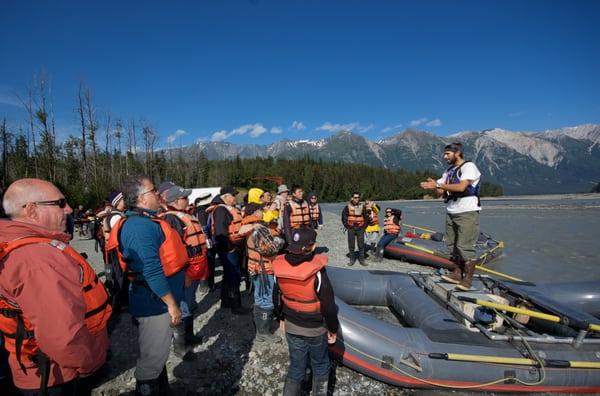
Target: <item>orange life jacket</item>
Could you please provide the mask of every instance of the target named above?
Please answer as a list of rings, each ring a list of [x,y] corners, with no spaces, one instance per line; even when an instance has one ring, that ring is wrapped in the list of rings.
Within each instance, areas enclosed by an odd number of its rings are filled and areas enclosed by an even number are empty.
[[[273,262],[276,257],[265,257],[260,254],[254,247],[254,241],[253,243],[252,232],[247,238],[246,246],[247,247],[248,270],[250,273],[259,274],[263,272],[262,268],[264,265],[265,272],[268,274],[273,274]],[[261,264],[261,259],[262,261],[262,267]]]
[[[316,274],[327,265],[327,257],[323,255],[315,255],[311,261],[304,262],[296,266],[293,266],[285,260],[285,255],[278,255],[273,262],[273,268],[282,296],[283,301],[288,308],[298,312],[307,313],[316,313],[320,312],[320,302],[316,293],[315,288]]]
[[[187,251],[178,233],[164,220],[157,218],[147,217],[152,221],[159,224],[164,235],[164,241],[160,247],[159,252],[159,257],[165,276],[170,277],[185,268],[189,261]],[[128,265],[119,247],[119,240],[120,229],[128,218],[121,218],[111,230],[109,238],[106,243],[106,250],[109,256],[115,255],[123,272],[128,274],[131,279],[135,276],[128,269]]]
[[[310,217],[313,222],[318,222],[318,221],[320,214],[320,206],[317,204],[313,205],[309,205],[310,213]]]
[[[365,221],[362,212],[364,211],[364,207],[363,204],[359,204],[357,207],[361,209],[362,209],[360,214],[358,215],[355,214],[355,207],[350,204],[347,205],[348,211],[348,215],[347,222],[350,226],[355,227],[362,227],[365,225]]]
[[[394,221],[395,216],[393,214],[392,216],[386,217],[384,221],[384,230],[387,234],[391,234],[395,235],[399,234],[400,230],[401,227],[397,224]]]
[[[186,269],[186,273],[191,280],[204,280],[208,278],[208,263],[206,237],[198,220],[191,215],[185,212],[173,210],[169,210],[158,215],[161,218],[169,214],[177,217],[184,225],[184,232],[183,241],[186,247],[189,259],[189,264]]]
[[[245,238],[238,233],[242,225],[242,217],[241,212],[236,208],[223,204],[213,205],[206,209],[206,213],[212,214],[218,207],[222,207],[226,208],[232,217],[232,220],[229,225],[228,230],[228,237],[231,242],[239,241]],[[214,225],[214,221],[212,221],[211,226],[212,235],[215,236]]]
[[[290,227],[293,229],[297,229],[302,227],[306,227],[310,226],[311,216],[311,210],[308,205],[307,201],[304,201],[300,204],[295,201],[296,200],[292,200],[288,203],[291,209],[290,218]]]
[[[48,244],[58,249],[75,261],[80,268],[81,274],[80,279],[82,287],[82,295],[86,308],[84,323],[90,333],[96,335],[106,328],[112,309],[109,303],[108,293],[93,269],[82,256],[77,253],[72,247],[63,242],[44,237],[27,237],[0,244],[0,261],[3,261],[10,252],[20,247],[33,244]],[[35,337],[35,330],[31,322],[27,319],[26,315],[16,303],[9,301],[5,296],[0,296],[0,331],[4,336],[5,347],[8,352],[15,355],[16,359],[25,374],[26,370],[23,361],[28,360],[38,365],[42,364],[39,358],[42,353],[39,349]]]

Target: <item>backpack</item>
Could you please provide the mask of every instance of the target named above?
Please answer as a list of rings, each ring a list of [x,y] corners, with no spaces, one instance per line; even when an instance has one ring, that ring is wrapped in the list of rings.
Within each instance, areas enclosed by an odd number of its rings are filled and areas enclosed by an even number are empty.
[[[274,237],[271,232],[270,229],[262,225],[258,225],[256,229],[253,232],[251,236],[254,245],[254,249],[263,257],[272,257],[278,254],[283,247],[284,243],[283,239],[278,237]]]

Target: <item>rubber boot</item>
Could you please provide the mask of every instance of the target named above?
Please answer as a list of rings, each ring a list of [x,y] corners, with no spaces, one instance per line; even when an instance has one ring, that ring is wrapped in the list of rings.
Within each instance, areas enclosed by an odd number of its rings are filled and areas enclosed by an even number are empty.
[[[189,346],[198,345],[202,343],[202,337],[199,337],[195,335],[193,329],[194,320],[193,316],[188,318],[184,319],[185,334],[185,343]]]
[[[273,315],[273,310],[267,310],[256,307],[254,307],[254,320],[256,328],[256,337],[257,341],[264,342],[278,342],[282,340],[279,337],[271,333],[270,325],[272,321]]]
[[[159,384],[159,379],[145,380],[136,380],[136,384],[135,395],[138,396],[161,396]]]
[[[366,266],[368,265],[365,260],[365,253],[364,249],[360,250],[359,249],[358,255],[358,259],[361,266]]]
[[[168,379],[167,371],[165,366],[161,372],[161,373],[158,378],[158,380],[159,392],[161,396],[165,396],[170,394],[170,387]]]
[[[241,294],[239,290],[233,289],[229,291],[229,296],[231,303],[231,310],[232,314],[239,315],[243,315],[249,313],[249,310],[243,307],[241,300]]]
[[[186,345],[185,336],[185,329],[184,324],[179,324],[181,325],[176,326],[174,330],[173,345],[173,351],[176,356],[185,361],[193,360],[193,355],[188,353]]]
[[[382,248],[378,249],[376,251],[375,261],[378,262],[382,262],[384,257],[384,249]]]
[[[472,280],[477,262],[476,260],[470,260],[465,263],[464,270],[464,276],[461,282],[456,287],[461,290],[467,291],[471,290]]]
[[[459,284],[463,279],[463,271],[464,265],[461,261],[457,261],[455,262],[456,266],[452,272],[448,274],[442,275],[441,278],[445,281],[455,284]]]
[[[327,396],[328,390],[328,384],[329,382],[327,376],[326,378],[318,379],[313,377],[312,385],[312,389],[311,396]]]
[[[349,266],[353,266],[355,264],[356,260],[356,252],[350,252],[349,260],[348,265]]]
[[[302,388],[302,381],[297,381],[286,377],[283,390],[283,396],[299,396]]]

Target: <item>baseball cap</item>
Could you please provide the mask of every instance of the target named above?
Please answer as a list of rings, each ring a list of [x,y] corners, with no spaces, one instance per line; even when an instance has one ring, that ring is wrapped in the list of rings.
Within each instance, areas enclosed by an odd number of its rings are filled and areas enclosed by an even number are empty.
[[[185,189],[179,186],[174,185],[174,186],[167,190],[166,191],[166,202],[169,203],[173,202],[179,198],[187,197],[192,193],[192,189]]]
[[[176,186],[172,181],[165,181],[161,183],[160,183],[157,190],[158,194],[161,194],[166,191]]]
[[[233,195],[234,196],[238,194],[238,191],[232,186],[223,186],[220,191],[220,195],[229,194]]]
[[[304,254],[308,253],[312,251],[312,247],[316,241],[316,233],[313,229],[307,228],[301,228],[293,231],[291,235],[291,240],[288,246],[287,251],[293,254]]]

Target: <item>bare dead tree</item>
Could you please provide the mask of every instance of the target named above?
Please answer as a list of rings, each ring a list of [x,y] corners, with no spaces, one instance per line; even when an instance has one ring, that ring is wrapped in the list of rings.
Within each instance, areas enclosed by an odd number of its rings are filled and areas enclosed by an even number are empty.
[[[87,185],[88,178],[87,171],[86,143],[87,130],[85,116],[84,103],[84,89],[83,84],[80,80],[78,92],[78,106],[77,110],[79,115],[81,132],[81,139],[82,173],[83,177],[84,185]]]

